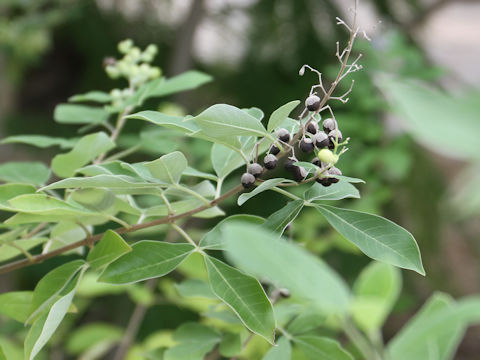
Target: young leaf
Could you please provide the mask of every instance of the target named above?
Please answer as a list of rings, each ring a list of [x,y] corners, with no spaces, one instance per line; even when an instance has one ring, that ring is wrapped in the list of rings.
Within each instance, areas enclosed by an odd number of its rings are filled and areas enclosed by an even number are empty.
[[[295,200],[290,202],[285,206],[268,217],[266,221],[262,226],[265,229],[270,230],[281,235],[284,231],[287,226],[296,218],[302,209],[304,205],[304,200]]]
[[[9,245],[9,240],[0,245],[0,261],[4,261],[23,254],[23,253],[20,249],[27,251],[47,241],[49,239],[45,237],[41,237],[37,238],[23,239],[18,240],[14,240],[15,242],[14,246]]]
[[[0,208],[4,206],[10,207],[8,200],[9,200],[20,195],[26,194],[30,194],[35,193],[36,190],[34,186],[25,184],[14,184],[8,183],[10,184],[6,184],[0,185]]]
[[[151,162],[144,163],[145,167],[150,171],[151,175],[165,183],[169,183],[174,184],[178,183],[183,172],[187,167],[187,161],[184,155],[178,151],[173,152],[163,156],[158,159]]]
[[[112,262],[124,254],[131,251],[132,249],[118,234],[111,230],[107,230],[107,231],[99,242],[95,246],[90,252],[87,257],[87,261],[92,269],[97,269]]]
[[[299,100],[295,100],[285,104],[279,108],[274,111],[271,115],[268,122],[267,130],[268,132],[272,132],[273,131],[283,123],[288,117],[295,107],[297,107],[300,102]]]
[[[126,284],[140,281],[165,275],[172,271],[194,251],[194,246],[189,244],[177,244],[155,241],[143,240],[132,245],[132,251],[125,254],[115,261],[109,264],[98,280],[98,281],[116,284]]]
[[[362,212],[332,207],[331,206],[319,205],[317,209],[337,231],[347,239],[356,245],[368,256],[376,260],[381,261],[403,268],[413,270],[422,275],[425,275],[418,246],[412,235],[406,230],[392,222],[379,216]]]
[[[364,330],[368,332],[380,329],[396,301],[400,293],[401,287],[401,275],[399,269],[388,264],[377,262],[371,262],[360,274],[355,282],[353,289],[354,293],[354,298],[352,304],[352,315],[357,324]]]
[[[64,178],[72,176],[78,169],[97,157],[97,156],[110,150],[115,147],[114,142],[103,132],[99,132],[84,136],[79,140],[70,152],[58,155],[53,158],[51,166],[53,171],[59,176]]]
[[[193,70],[191,71],[187,71],[183,73],[157,83],[155,87],[152,87],[147,97],[159,97],[197,88],[206,83],[210,82],[213,78],[209,75],[198,71]]]
[[[50,172],[48,168],[42,163],[38,162],[8,162],[0,165],[0,181],[17,183],[37,185],[41,185],[45,183],[50,176]]]
[[[335,183],[328,187],[325,187],[315,182],[304,194],[304,198],[309,201],[337,200],[348,198],[360,198],[359,192],[354,186],[349,183],[345,181],[340,181],[337,183]]]
[[[91,91],[84,94],[80,94],[72,96],[67,100],[70,102],[88,102],[107,103],[111,101],[112,100],[110,94],[100,91]]]
[[[103,188],[90,188],[86,189],[78,189],[73,192],[72,193],[70,198],[77,203],[86,208],[93,211],[97,211],[101,212],[106,210],[113,206],[116,200],[115,196],[111,190]]]
[[[396,360],[406,359],[417,360],[432,359],[445,360],[452,359],[455,351],[464,333],[467,326],[480,323],[480,298],[477,296],[473,296],[454,302],[449,296],[439,293],[435,293],[420,310],[397,334],[389,343],[387,348],[389,359]]]
[[[58,267],[51,271],[38,282],[34,290],[31,306],[31,313],[27,321],[28,322],[41,312],[44,309],[50,305],[55,299],[65,288],[81,269],[85,267],[85,262],[82,260],[74,260]]]
[[[184,118],[179,116],[168,115],[160,112],[154,111],[142,111],[137,113],[130,115],[126,118],[131,119],[137,119],[147,121],[156,125],[161,126],[166,128],[180,131],[184,133],[192,133],[199,130],[197,124],[193,122],[183,122]]]
[[[0,314],[11,318],[23,323],[26,321],[30,313],[30,309],[33,296],[33,292],[29,291],[19,291],[17,292],[11,292],[5,293],[0,295]]]
[[[225,239],[221,231],[221,226],[229,222],[236,221],[247,222],[253,224],[263,224],[265,221],[265,219],[257,216],[245,214],[237,214],[228,217],[219,222],[216,226],[204,235],[200,241],[199,245],[202,249],[215,250],[224,250],[225,246]]]
[[[294,243],[288,242],[262,227],[242,222],[230,222],[221,227],[226,249],[225,255],[233,261],[239,268],[260,278],[267,279],[277,286],[288,289],[293,296],[313,301],[325,312],[344,314],[348,309],[350,297],[347,287],[341,278],[322,261]]]
[[[285,182],[290,182],[292,181],[286,179],[280,178],[272,178],[274,179],[269,179],[263,182],[257,187],[251,191],[247,193],[244,193],[240,195],[236,203],[240,206],[250,199],[262,192],[269,190],[273,188],[279,184]]]
[[[213,138],[222,138],[234,136],[250,135],[257,136],[266,136],[266,131],[261,123],[257,119],[243,111],[233,106],[225,104],[217,104],[210,107],[192,119],[197,123],[204,133]]]
[[[173,333],[173,338],[178,344],[168,349],[164,355],[164,360],[203,360],[206,354],[211,351],[216,344],[222,339],[217,332],[206,326],[198,323],[184,323]]]
[[[76,287],[83,273],[82,271],[70,286],[72,286],[68,293],[62,296],[53,304],[48,313],[42,316],[35,321],[29,331],[25,340],[24,348],[25,352],[25,358],[29,360],[33,360],[55,332],[66,314],[72,302],[75,293]]]
[[[256,107],[253,107],[249,108],[243,108],[242,110],[254,117],[260,121],[262,120],[264,116],[264,112],[260,109]]]
[[[78,207],[64,201],[44,194],[37,193],[35,194],[28,194],[20,195],[8,201],[14,210],[25,213],[47,215],[57,215],[61,216],[66,215],[91,215],[95,213],[80,207]]]
[[[263,337],[272,344],[274,340],[274,330],[276,326],[273,309],[271,304],[262,287],[256,279],[210,256],[204,256],[207,269],[212,290],[217,296],[233,310],[246,326],[253,332]]]
[[[293,338],[294,343],[298,346],[305,355],[308,360],[353,360],[354,358],[345,350],[341,346],[338,342],[332,339],[325,337],[310,335],[301,335]]]
[[[40,190],[64,189],[77,188],[108,188],[114,190],[124,189],[125,191],[134,189],[149,188],[158,189],[162,184],[154,184],[140,180],[140,179],[129,176],[119,175],[96,175],[98,176],[86,177],[77,177],[69,178],[47,185]]]
[[[277,341],[277,346],[273,346],[262,359],[263,360],[291,360],[292,356],[291,352],[292,352],[290,341],[284,336],[283,336]]]
[[[54,120],[60,123],[69,124],[99,124],[103,123],[108,120],[109,114],[107,111],[102,108],[98,107],[93,107],[82,105],[64,104],[60,104],[55,107],[54,116]]]
[[[16,136],[11,136],[3,139],[0,143],[4,144],[11,143],[20,143],[35,146],[41,148],[45,148],[53,146],[58,146],[63,149],[67,149],[72,148],[78,139],[67,139],[63,138],[46,136],[38,135],[20,135]]]

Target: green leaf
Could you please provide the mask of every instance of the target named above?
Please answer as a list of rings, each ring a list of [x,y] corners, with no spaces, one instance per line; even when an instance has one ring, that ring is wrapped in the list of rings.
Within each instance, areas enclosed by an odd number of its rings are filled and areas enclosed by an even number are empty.
[[[345,181],[340,181],[337,183],[335,183],[328,187],[325,187],[320,184],[316,183],[311,186],[304,194],[304,198],[309,201],[337,200],[340,200],[346,198],[360,198],[359,192],[354,186],[349,183]]]
[[[224,178],[240,166],[245,165],[245,161],[238,152],[223,145],[216,143],[214,143],[211,150],[211,157],[212,165],[219,178]]]
[[[10,207],[8,200],[20,195],[26,194],[30,194],[35,193],[36,190],[34,186],[25,184],[14,184],[8,183],[10,184],[6,184],[0,185],[0,210],[2,206]]]
[[[20,195],[8,201],[14,210],[20,212],[30,214],[52,215],[56,215],[60,216],[64,215],[68,216],[85,215],[91,215],[95,213],[80,207],[75,206],[62,200],[43,194],[35,193],[37,194],[28,194]]]
[[[73,299],[77,285],[83,273],[82,271],[71,285],[68,293],[60,297],[52,306],[49,312],[39,318],[34,322],[27,335],[24,346],[25,354],[25,358],[31,360],[35,358],[35,357],[46,344],[58,327],[69,309]]]
[[[200,241],[199,245],[202,249],[215,250],[223,250],[225,247],[225,238],[220,228],[225,224],[229,222],[238,222],[238,221],[251,223],[254,224],[262,224],[266,221],[264,218],[252,215],[244,214],[237,214],[228,217],[219,222],[216,226],[204,235]]]
[[[118,234],[111,230],[107,230],[107,231],[99,242],[95,246],[90,252],[87,257],[87,261],[92,269],[97,269],[103,266],[108,264],[117,259],[124,254],[131,251],[132,249]]]
[[[99,133],[90,134],[83,137],[79,140],[70,152],[55,156],[52,161],[52,169],[59,177],[68,177],[73,176],[78,169],[97,157],[98,156],[110,150],[115,147],[114,142],[103,132],[97,132]]]
[[[352,210],[337,208],[323,205],[316,207],[319,211],[336,230],[348,240],[356,245],[368,256],[376,260],[388,263],[403,268],[413,270],[422,275],[425,275],[418,246],[412,235],[406,230],[392,222],[379,216]]]
[[[217,176],[216,176],[212,174],[200,171],[189,166],[187,166],[187,167],[183,173],[184,176],[188,176],[202,178],[214,181],[216,181],[218,180]]]
[[[28,184],[37,185],[42,185],[48,180],[50,176],[50,172],[48,168],[42,163],[38,162],[8,162],[0,165],[0,181],[9,182]]]
[[[112,98],[111,97],[108,93],[100,91],[92,91],[82,94],[78,94],[73,96],[68,99],[69,102],[89,102],[106,103],[111,102]]]
[[[177,289],[180,294],[185,297],[202,297],[212,299],[216,299],[216,296],[212,292],[209,285],[205,281],[198,279],[188,279],[183,281],[179,284],[175,284]]]
[[[224,335],[219,346],[219,351],[221,355],[228,358],[239,355],[242,351],[242,340],[240,334],[228,333]]]
[[[319,336],[307,335],[299,336],[293,338],[294,343],[297,345],[306,356],[308,360],[353,360],[354,358],[345,350],[341,346],[338,342],[332,339],[324,337]]]
[[[177,184],[179,181],[183,172],[187,167],[187,161],[184,155],[178,151],[173,152],[163,156],[158,159],[151,162],[144,163],[145,166],[155,178],[163,182],[168,183]]]
[[[71,355],[78,355],[94,346],[100,342],[105,342],[112,343],[121,339],[123,333],[123,329],[119,327],[104,323],[89,323],[74,330],[69,337],[65,347],[67,352]]]
[[[422,144],[450,158],[463,159],[480,159],[477,136],[480,132],[480,123],[478,119],[480,115],[480,109],[477,101],[471,101],[467,95],[455,96],[441,92],[431,86],[419,82],[409,81],[399,78],[388,78],[384,77],[375,83],[380,86],[390,103],[399,114],[414,138]],[[447,139],[461,139],[461,141],[455,141],[455,148],[445,145]]]
[[[0,261],[4,261],[23,254],[23,253],[20,249],[27,251],[47,241],[49,239],[45,237],[39,237],[41,238],[36,238],[15,240],[15,247],[11,246],[8,241],[0,245]]]
[[[269,179],[263,182],[257,187],[251,191],[250,192],[241,194],[238,198],[237,203],[240,206],[250,199],[262,192],[269,190],[273,188],[281,183],[287,182],[291,182],[289,180],[282,178],[272,178],[274,179]]]
[[[376,262],[372,262],[362,271],[355,282],[353,289],[354,295],[354,299],[352,303],[352,315],[357,324],[364,330],[368,332],[380,329],[396,301],[400,293],[401,287],[401,275],[398,269],[388,264]]]
[[[193,71],[188,71],[173,77],[165,80],[154,87],[148,97],[157,97],[164,96],[180,92],[197,88],[206,83],[210,82],[213,78],[211,76],[201,72],[192,70]]]
[[[9,317],[22,323],[26,321],[30,313],[30,309],[33,295],[33,292],[29,291],[19,291],[17,292],[11,292],[5,293],[0,295],[0,314]]]
[[[452,359],[455,351],[467,326],[472,325],[480,324],[480,297],[476,296],[467,297],[455,303],[448,295],[435,293],[420,310],[397,334],[389,343],[387,349],[390,359],[395,360],[407,359],[416,360],[432,359],[439,360],[443,360]]]
[[[300,102],[299,100],[295,100],[285,104],[279,108],[274,111],[271,115],[268,122],[267,130],[268,132],[272,132],[273,131],[283,123],[288,117],[291,112],[297,107]]]
[[[268,217],[266,221],[263,225],[263,228],[282,235],[285,229],[298,215],[302,209],[304,205],[304,200],[295,200],[290,202],[285,206]]]
[[[278,340],[277,345],[277,346],[272,347],[262,359],[263,360],[291,360],[292,356],[291,352],[292,352],[290,341],[284,336]]]
[[[213,138],[222,138],[234,136],[250,135],[257,136],[266,136],[266,131],[261,123],[256,118],[233,106],[225,104],[217,104],[210,107],[192,119],[197,123],[204,133]]]
[[[98,176],[86,177],[76,177],[64,179],[41,188],[42,191],[46,190],[59,189],[82,188],[108,188],[112,190],[119,190],[123,189],[128,193],[126,190],[132,190],[146,188],[158,188],[161,184],[154,184],[140,180],[140,179],[129,176],[115,175],[96,175]]]
[[[108,112],[102,108],[98,107],[93,107],[82,105],[64,104],[60,104],[55,107],[54,116],[55,121],[60,123],[71,124],[101,124],[107,121],[109,116]]]
[[[155,111],[142,111],[137,113],[130,115],[126,118],[131,119],[135,119],[147,121],[156,125],[164,127],[169,129],[178,130],[184,133],[192,133],[199,130],[198,126],[193,122],[185,122],[183,117],[170,115]]]
[[[27,321],[28,322],[37,315],[44,309],[48,307],[67,286],[80,270],[85,267],[85,262],[82,260],[75,260],[57,267],[44,276],[37,284],[34,290],[31,306],[31,313]]]
[[[273,344],[274,338],[274,332],[276,325],[272,306],[261,285],[256,279],[210,256],[205,256],[205,261],[212,290],[217,296],[220,299],[232,309],[242,321],[249,330],[263,337],[268,341]]]
[[[156,241],[143,240],[132,245],[132,251],[122,256],[112,263],[110,263],[100,277],[98,281],[116,284],[124,284],[136,282],[165,275],[172,271],[190,255],[195,249],[193,245],[187,244],[174,244]]]
[[[260,121],[262,120],[264,116],[264,112],[260,109],[256,107],[253,107],[249,108],[243,108],[242,110],[254,117]]]
[[[164,360],[203,360],[206,354],[211,351],[214,347],[221,339],[219,335],[212,329],[204,325],[197,323],[184,323],[173,333],[173,338],[178,344],[168,349],[164,355]]]
[[[70,199],[71,199],[82,206],[90,210],[100,212],[108,209],[114,205],[115,201],[115,196],[112,191],[108,189],[100,188],[90,188],[88,189],[78,189],[72,192]]]
[[[262,227],[242,222],[230,222],[221,227],[226,248],[225,254],[239,268],[257,277],[268,280],[280,288],[287,288],[293,296],[313,301],[320,308],[325,312],[341,314],[345,313],[348,309],[350,297],[347,287],[341,278],[322,261],[294,243],[288,242]]]
[[[35,146],[41,148],[45,148],[53,146],[58,146],[63,149],[67,149],[72,148],[78,139],[67,139],[63,138],[46,136],[38,135],[20,135],[16,136],[11,136],[3,139],[0,143],[4,144],[11,143],[20,143]]]

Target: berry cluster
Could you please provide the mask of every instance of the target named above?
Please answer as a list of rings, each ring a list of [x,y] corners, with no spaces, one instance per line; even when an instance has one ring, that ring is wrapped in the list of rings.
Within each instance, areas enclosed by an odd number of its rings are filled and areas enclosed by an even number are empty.
[[[298,161],[294,154],[296,146],[302,152],[307,154],[317,152],[311,163],[317,167],[317,171],[315,175],[315,180],[324,186],[328,186],[339,181],[339,179],[332,176],[339,176],[343,173],[333,165],[338,162],[340,155],[344,150],[337,154],[340,145],[345,145],[347,141],[342,143],[343,137],[341,132],[338,128],[337,121],[333,118],[328,118],[323,121],[320,128],[319,123],[314,116],[311,116],[304,126],[300,126],[299,134],[290,134],[288,130],[283,128],[277,129],[276,133],[278,142],[271,145],[266,156],[264,157],[263,162],[265,169],[270,170],[275,169],[279,160],[277,156],[281,151],[278,145],[293,153],[287,159],[284,164],[285,168],[292,176],[295,181],[300,182],[305,181],[308,175],[308,171],[303,167],[296,164]],[[263,167],[256,162],[249,165],[246,173],[242,175],[241,181],[244,188],[248,188],[253,187],[255,181],[263,172]],[[305,102],[306,110],[315,114],[319,113],[321,101],[317,95],[313,94],[308,97]],[[298,140],[291,144],[291,139]]]

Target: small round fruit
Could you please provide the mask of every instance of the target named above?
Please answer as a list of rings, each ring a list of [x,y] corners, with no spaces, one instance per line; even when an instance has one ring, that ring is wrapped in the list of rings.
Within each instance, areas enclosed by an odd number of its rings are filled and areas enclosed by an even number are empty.
[[[331,142],[330,139],[326,133],[322,131],[319,131],[315,136],[315,145],[319,148],[321,149],[330,146]]]
[[[308,110],[311,111],[315,111],[319,110],[320,106],[320,98],[316,95],[310,95],[305,101],[305,105]]]
[[[323,128],[324,132],[328,134],[331,131],[338,128],[337,122],[333,119],[332,118],[328,118],[323,121]]]
[[[241,178],[241,182],[243,187],[246,189],[253,187],[255,182],[255,178],[252,174],[248,173],[244,173]]]
[[[259,164],[257,163],[253,163],[248,166],[248,173],[252,174],[255,178],[259,177],[262,173],[263,171],[263,167]]]
[[[341,176],[342,174],[341,170],[335,167],[331,167],[328,171],[329,176],[330,175],[334,175]],[[338,183],[339,181],[339,179],[334,177],[331,177],[329,178],[331,183]]]
[[[321,161],[317,158],[319,157],[314,157],[311,162],[313,164],[319,167],[321,166]]]
[[[282,128],[277,131],[277,133],[278,139],[284,142],[289,142],[290,140],[290,134],[287,129]]]
[[[312,121],[312,122],[309,123],[306,128],[306,131],[314,135],[317,133],[319,128],[317,123]]]
[[[280,149],[276,146],[272,144],[272,145],[269,150],[269,154],[276,155],[280,152]]]
[[[275,168],[277,166],[278,160],[275,155],[271,154],[269,154],[265,156],[264,161],[264,165],[266,169],[271,170]]]
[[[304,167],[296,166],[295,167],[292,172],[292,175],[295,181],[299,182],[304,180],[307,176],[308,174]]]
[[[317,182],[324,186],[325,187],[327,187],[331,185],[333,183],[329,180],[331,179],[327,177],[320,177],[322,178],[317,178],[316,181]]]
[[[285,169],[288,171],[292,171],[299,166],[294,165],[297,161],[298,160],[292,157],[289,157],[285,162]]]
[[[300,143],[300,149],[304,152],[308,153],[313,152],[314,148],[314,145],[311,139],[309,138],[304,138],[306,139],[302,139]]]
[[[334,140],[338,143],[342,141],[342,134],[340,130],[336,129],[334,129],[328,133],[328,136],[333,143],[333,139]]]
[[[284,288],[280,288],[279,291],[279,295],[284,298],[289,298],[291,295],[290,291],[288,289]]]
[[[317,155],[320,161],[321,161],[327,164],[335,164],[338,160],[338,155],[336,155],[331,151],[327,149],[321,149],[318,153]]]

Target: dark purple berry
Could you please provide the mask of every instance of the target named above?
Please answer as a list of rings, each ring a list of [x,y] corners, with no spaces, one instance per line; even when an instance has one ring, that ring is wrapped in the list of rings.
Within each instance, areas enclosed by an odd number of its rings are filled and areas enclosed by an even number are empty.
[[[342,140],[342,134],[339,129],[334,129],[328,133],[328,136],[332,142],[335,141],[338,143],[340,143]]]
[[[246,189],[253,187],[255,182],[255,178],[252,174],[248,173],[244,173],[241,178],[241,182],[243,187]]]
[[[314,148],[314,145],[311,139],[309,138],[304,138],[306,139],[302,139],[300,143],[300,149],[304,152],[308,153],[313,152]]]
[[[263,171],[263,167],[259,164],[257,163],[253,163],[248,166],[248,173],[252,174],[255,178],[259,177],[262,173]]]
[[[323,120],[323,128],[324,132],[328,134],[331,131],[338,128],[338,126],[335,120],[331,118],[330,118]]]
[[[282,128],[277,131],[277,133],[278,139],[286,143],[290,141],[290,134],[287,129]]]
[[[297,161],[298,160],[292,157],[289,157],[285,162],[285,169],[288,171],[292,171],[299,166],[294,165]]]
[[[265,156],[264,161],[264,165],[266,169],[271,170],[275,168],[277,166],[278,160],[275,155],[271,154],[269,154]]]
[[[294,168],[292,171],[292,175],[295,181],[299,182],[304,180],[308,174],[305,168],[298,166],[294,166]]]
[[[272,144],[272,145],[269,150],[269,154],[276,155],[280,152],[280,149],[276,146]]]
[[[330,146],[331,142],[330,139],[326,133],[322,131],[321,131],[317,133],[315,137],[315,144],[319,149],[324,148]]]
[[[322,178],[317,178],[316,181],[317,182],[319,183],[325,187],[327,187],[331,185],[333,183],[329,180],[332,178],[324,177],[320,177]]]
[[[320,106],[320,98],[316,95],[311,95],[306,99],[305,104],[306,108],[310,111],[315,111],[319,110]]]
[[[342,174],[341,170],[335,167],[331,167],[328,171],[329,176],[330,175],[334,175],[341,176]],[[339,181],[339,179],[334,177],[331,177],[329,178],[331,183],[338,183]]]
[[[319,157],[314,157],[316,158],[313,158],[311,162],[313,162],[311,163],[319,167],[321,166],[321,161],[317,158]]]
[[[317,133],[319,128],[317,123],[315,122],[311,122],[307,125],[306,130],[306,131],[314,135]]]

